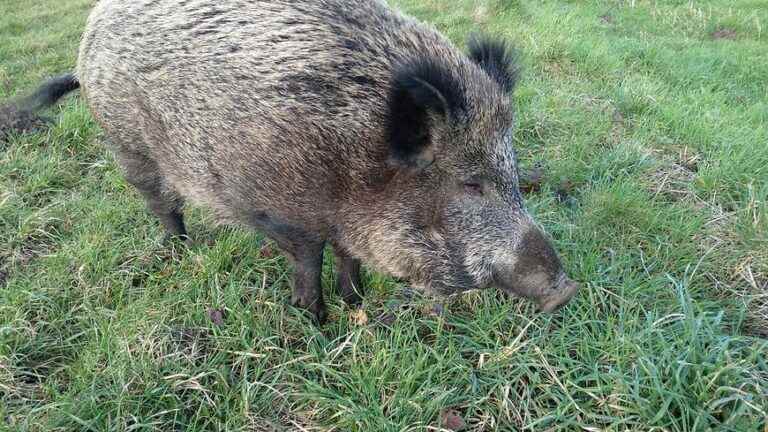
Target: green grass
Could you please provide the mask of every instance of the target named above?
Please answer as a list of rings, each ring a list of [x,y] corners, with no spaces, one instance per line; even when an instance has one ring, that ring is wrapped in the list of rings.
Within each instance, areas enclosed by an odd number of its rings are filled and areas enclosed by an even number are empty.
[[[537,315],[527,301],[505,299],[493,291],[466,294],[451,301],[444,319],[424,313],[428,300],[406,298],[400,285],[378,274],[368,274],[365,309],[372,323],[356,327],[337,295],[330,296],[330,323],[319,331],[299,312],[287,306],[289,272],[282,257],[269,253],[260,234],[213,226],[205,209],[193,211],[190,230],[203,245],[188,251],[161,245],[161,231],[101,144],[99,131],[78,96],[69,98],[56,110],[57,122],[50,130],[15,137],[0,145],[0,429],[12,431],[286,430],[383,431],[438,430],[441,410],[456,408],[471,430],[760,431],[765,428],[768,399],[768,23],[768,9],[760,0],[652,1],[395,0],[395,4],[436,26],[460,45],[472,30],[483,29],[517,42],[526,73],[515,98],[520,111],[516,143],[523,166],[540,165],[546,173],[542,190],[528,196],[528,206],[554,238],[571,275],[585,284],[577,299],[553,316]],[[0,100],[26,92],[46,77],[72,69],[90,0],[0,0]],[[221,326],[211,320],[209,310],[224,311]],[[333,281],[328,260],[324,283],[329,293]],[[387,314],[389,325],[376,322]]]

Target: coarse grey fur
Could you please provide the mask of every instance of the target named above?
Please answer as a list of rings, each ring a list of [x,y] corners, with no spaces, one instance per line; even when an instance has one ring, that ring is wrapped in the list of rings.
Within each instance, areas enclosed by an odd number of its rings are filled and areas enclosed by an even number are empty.
[[[348,303],[360,302],[359,262],[406,280],[429,293],[443,295],[494,285],[537,300],[546,311],[570,300],[578,287],[565,276],[555,252],[523,207],[511,139],[514,114],[508,95],[516,79],[513,59],[502,43],[473,40],[468,57],[432,28],[400,14],[379,0],[102,0],[92,11],[80,47],[77,75],[89,107],[103,129],[129,182],[134,184],[172,235],[186,236],[182,215],[184,201],[210,207],[220,221],[253,227],[271,236],[292,260],[295,272],[293,304],[311,310],[321,322],[326,315],[319,278],[324,243],[332,243],[338,256],[339,288]]]

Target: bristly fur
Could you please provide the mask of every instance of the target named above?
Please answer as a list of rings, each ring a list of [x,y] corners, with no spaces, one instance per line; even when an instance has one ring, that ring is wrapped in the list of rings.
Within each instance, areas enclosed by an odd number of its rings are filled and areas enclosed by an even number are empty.
[[[466,101],[462,84],[452,71],[440,59],[424,56],[410,61],[400,66],[393,75],[390,93],[388,136],[394,158],[409,165],[430,144],[430,113],[448,117],[453,116],[466,109]]]
[[[510,89],[516,80],[514,64],[503,43],[473,42],[473,61],[434,29],[390,9],[383,0],[147,0],[143,1],[99,0],[94,6],[83,34],[76,73],[86,102],[130,184],[136,187],[170,236],[185,238],[184,203],[207,206],[220,222],[241,224],[261,231],[290,256],[294,268],[292,304],[310,310],[320,322],[326,316],[321,281],[324,246],[330,243],[341,258],[340,290],[349,300],[359,299],[359,263],[409,281],[412,286],[438,296],[500,284],[507,291],[542,297],[548,305],[563,270],[540,265],[549,255],[521,244],[528,230],[538,230],[520,202],[514,155],[509,145],[514,118],[513,107],[495,78]],[[46,104],[75,84],[62,78],[27,100],[33,105]],[[495,190],[482,198],[467,194],[462,183],[481,175]],[[506,277],[518,261],[528,265],[524,277]],[[519,287],[501,284],[512,279]]]
[[[513,91],[519,80],[520,70],[516,51],[509,46],[504,40],[498,39],[485,35],[474,35],[468,40],[469,57],[474,61],[494,79],[500,84],[505,91],[509,92]]]

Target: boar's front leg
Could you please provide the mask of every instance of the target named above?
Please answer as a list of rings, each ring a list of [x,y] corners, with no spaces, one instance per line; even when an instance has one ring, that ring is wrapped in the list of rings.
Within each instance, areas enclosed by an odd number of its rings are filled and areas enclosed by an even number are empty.
[[[336,288],[339,293],[347,304],[351,306],[358,306],[362,301],[363,289],[360,277],[360,261],[349,256],[341,248],[335,247],[337,278]]]
[[[323,297],[321,283],[321,276],[323,256],[323,248],[324,244],[321,242],[316,244],[305,244],[300,246],[292,251],[286,250],[293,263],[294,271],[294,281],[293,292],[291,302],[293,306],[305,309],[311,312],[318,324],[323,324],[327,317],[327,313]]]
[[[310,311],[319,325],[325,322],[327,314],[322,292],[321,278],[323,255],[325,240],[314,234],[299,227],[283,223],[264,212],[257,212],[252,219],[252,223],[275,241],[280,249],[287,255],[294,268],[293,283],[292,305]]]

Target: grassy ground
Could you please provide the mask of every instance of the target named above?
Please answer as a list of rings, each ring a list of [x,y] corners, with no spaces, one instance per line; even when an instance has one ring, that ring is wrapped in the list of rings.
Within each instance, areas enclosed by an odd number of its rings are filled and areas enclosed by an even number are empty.
[[[444,319],[424,313],[425,300],[406,298],[400,285],[377,274],[368,274],[367,325],[356,325],[336,295],[330,297],[331,322],[320,331],[287,305],[289,273],[283,261],[258,234],[212,226],[204,209],[193,212],[190,231],[205,244],[192,250],[167,248],[157,241],[162,232],[100,144],[99,130],[77,97],[70,98],[53,113],[59,120],[50,130],[14,137],[0,145],[0,429],[25,431],[86,430],[414,431],[438,429],[451,408],[470,430],[763,431],[768,403],[768,101],[768,8],[759,0],[652,1],[395,0],[396,5],[433,23],[460,44],[470,30],[482,28],[514,40],[522,50],[526,74],[516,98],[521,116],[516,141],[523,164],[544,171],[542,188],[528,195],[528,205],[553,236],[572,275],[586,285],[578,298],[555,316],[538,316],[526,301],[506,300],[492,292],[472,293],[453,300]],[[79,35],[92,0],[0,0],[0,100],[22,93],[46,77],[73,68]],[[334,277],[327,271],[324,282],[330,288]]]

